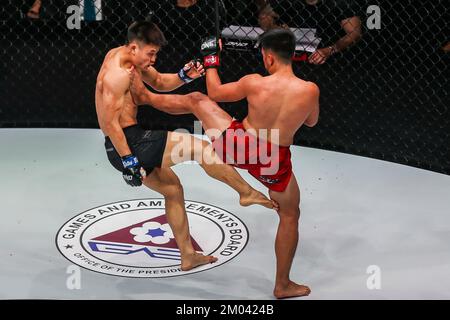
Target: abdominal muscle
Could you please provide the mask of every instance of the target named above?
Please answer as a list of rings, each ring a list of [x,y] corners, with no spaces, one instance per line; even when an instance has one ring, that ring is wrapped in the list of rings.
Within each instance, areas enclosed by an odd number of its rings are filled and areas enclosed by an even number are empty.
[[[122,111],[121,115],[119,119],[119,122],[122,128],[137,124],[137,107],[134,103],[131,96],[130,92],[125,93],[124,103],[124,107]]]

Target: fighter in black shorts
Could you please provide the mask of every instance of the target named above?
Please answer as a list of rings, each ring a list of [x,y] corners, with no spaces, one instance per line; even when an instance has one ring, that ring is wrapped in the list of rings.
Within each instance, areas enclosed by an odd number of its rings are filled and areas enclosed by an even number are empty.
[[[192,62],[187,64],[176,74],[160,74],[153,66],[158,52],[166,41],[161,31],[154,23],[143,21],[133,23],[128,29],[128,44],[110,50],[106,56],[98,75],[96,87],[96,109],[100,127],[105,135],[105,146],[109,160],[114,167],[123,173],[123,177],[128,184],[134,186],[144,185],[162,194],[165,198],[166,214],[181,254],[181,270],[189,270],[200,265],[215,262],[217,258],[196,253],[190,240],[188,223],[184,205],[183,189],[178,178],[170,168],[174,164],[189,160],[196,160],[210,176],[227,184],[240,194],[240,204],[244,206],[258,204],[271,208],[276,208],[277,204],[266,197],[261,193],[251,188],[231,166],[225,165],[213,151],[209,143],[184,133],[162,131],[144,130],[136,123],[137,107],[132,98],[129,89],[132,77],[137,73],[148,84],[158,91],[170,91],[201,76],[204,72],[202,65]],[[200,93],[194,93],[186,95],[165,95],[151,93],[150,104],[160,109],[169,108],[173,114],[179,109],[184,111],[186,105],[192,106],[198,104]]]

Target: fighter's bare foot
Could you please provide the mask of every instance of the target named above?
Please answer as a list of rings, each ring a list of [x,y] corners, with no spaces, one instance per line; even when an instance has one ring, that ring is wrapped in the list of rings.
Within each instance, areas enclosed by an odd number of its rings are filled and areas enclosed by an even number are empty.
[[[294,297],[308,296],[309,295],[311,291],[309,287],[302,285],[297,284],[291,281],[285,286],[276,286],[273,293],[276,298],[279,299]]]
[[[212,256],[206,256],[195,252],[195,253],[183,256],[182,258],[181,269],[183,271],[187,271],[199,266],[207,264],[216,262],[218,260],[216,257]]]
[[[268,198],[263,194],[257,190],[252,189],[247,193],[245,194],[241,194],[240,199],[240,205],[244,206],[248,206],[256,204],[261,205],[270,209],[273,209],[278,210],[278,203]]]

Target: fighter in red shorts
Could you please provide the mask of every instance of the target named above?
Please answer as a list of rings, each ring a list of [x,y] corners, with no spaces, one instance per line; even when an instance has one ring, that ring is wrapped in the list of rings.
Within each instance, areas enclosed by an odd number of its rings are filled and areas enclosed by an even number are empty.
[[[291,154],[288,146],[281,146],[267,139],[267,134],[264,138],[260,134],[261,130],[256,131],[251,129],[247,130],[243,123],[233,119],[229,126],[219,137],[215,137],[212,144],[215,151],[223,161],[236,167],[247,170],[250,174],[272,191],[283,192],[287,187],[292,174]],[[263,129],[263,133],[270,131]]]
[[[247,169],[252,175],[269,188],[270,197],[279,204],[278,214],[280,219],[275,242],[277,265],[274,295],[279,298],[310,295],[309,287],[291,281],[289,275],[298,242],[298,222],[300,215],[300,193],[298,184],[292,170],[289,147],[293,142],[294,134],[304,124],[311,127],[317,124],[319,115],[319,88],[313,83],[304,81],[296,77],[292,69],[292,58],[295,48],[295,37],[291,31],[282,29],[274,29],[263,34],[259,39],[265,67],[270,75],[264,77],[258,74],[247,75],[236,82],[222,84],[217,71],[220,64],[219,57],[219,47],[215,38],[203,41],[201,50],[204,56],[204,64],[206,70],[206,79],[209,98],[199,93],[190,94],[189,99],[197,99],[198,103],[181,102],[177,109],[166,108],[160,109],[171,114],[193,113],[201,121],[206,133],[211,139],[217,154],[221,155],[224,161],[231,163],[237,167]],[[241,123],[235,120],[210,99],[219,102],[234,102],[245,98],[248,102],[248,115]],[[151,94],[136,77],[133,82],[131,92],[138,104],[151,104]]]

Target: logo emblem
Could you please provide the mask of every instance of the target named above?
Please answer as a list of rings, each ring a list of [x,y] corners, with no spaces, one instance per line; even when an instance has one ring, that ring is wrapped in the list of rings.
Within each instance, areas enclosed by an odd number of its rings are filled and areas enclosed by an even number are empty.
[[[74,264],[93,271],[116,276],[142,278],[155,278],[185,275],[207,270],[221,265],[236,257],[246,246],[248,239],[248,230],[244,223],[234,215],[222,209],[208,204],[191,201],[185,201],[185,207],[188,218],[192,245],[197,252],[207,255],[215,255],[218,259],[217,263],[204,265],[185,272],[180,269],[181,257],[174,235],[167,221],[164,199],[142,199],[119,202],[105,205],[88,210],[72,218],[61,227],[56,236],[56,245],[61,254]]]

